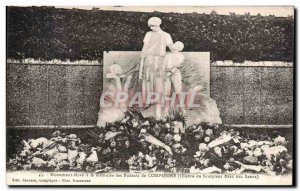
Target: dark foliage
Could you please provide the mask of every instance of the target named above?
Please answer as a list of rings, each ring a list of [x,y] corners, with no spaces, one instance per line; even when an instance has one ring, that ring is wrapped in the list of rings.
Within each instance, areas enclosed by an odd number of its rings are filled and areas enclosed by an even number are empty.
[[[49,60],[54,58],[63,60],[68,59],[74,60],[85,59],[97,59],[102,60],[103,51],[117,50],[124,51],[134,51],[141,50],[143,37],[148,30],[147,21],[150,17],[155,16],[161,17],[163,21],[162,25],[162,29],[170,33],[174,41],[180,40],[185,43],[185,51],[211,51],[211,60],[227,60],[242,61],[246,60],[293,61],[294,45],[294,20],[292,17],[282,18],[271,16],[250,16],[249,14],[239,15],[232,14],[228,16],[218,15],[214,13],[208,14],[200,14],[192,13],[188,14],[170,13],[161,13],[157,12],[151,13],[93,10],[88,11],[75,9],[70,10],[62,9],[57,9],[53,7],[9,7],[7,11],[7,38],[8,42],[7,55],[10,58],[31,58]]]

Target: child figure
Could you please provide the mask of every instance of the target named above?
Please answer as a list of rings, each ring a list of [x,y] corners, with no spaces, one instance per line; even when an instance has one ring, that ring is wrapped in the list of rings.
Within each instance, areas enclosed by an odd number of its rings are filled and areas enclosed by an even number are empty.
[[[147,96],[152,92],[156,92],[162,95],[163,93],[163,75],[162,68],[164,56],[166,55],[166,48],[172,44],[173,44],[172,38],[171,38],[170,34],[164,31],[160,27],[161,23],[161,19],[157,17],[153,17],[148,20],[148,25],[152,31],[147,32],[145,36],[143,41],[144,43],[141,56],[141,61],[139,71],[139,78],[142,82],[142,92],[143,102],[145,103]],[[155,103],[156,107],[156,118],[161,118],[161,107],[160,103]]]
[[[179,41],[178,41],[171,45],[170,48],[171,52],[166,55],[164,59],[163,66],[163,70],[165,78],[164,81],[164,95],[169,97],[172,93],[171,89],[172,85],[174,90],[172,91],[176,93],[177,102],[178,101],[180,101],[180,95],[182,92],[182,77],[181,73],[179,69],[185,58],[184,57],[183,53],[181,53],[184,47],[183,43]],[[165,106],[165,115],[168,114],[169,109],[169,105],[167,103]],[[185,109],[181,108],[181,112],[185,113]]]

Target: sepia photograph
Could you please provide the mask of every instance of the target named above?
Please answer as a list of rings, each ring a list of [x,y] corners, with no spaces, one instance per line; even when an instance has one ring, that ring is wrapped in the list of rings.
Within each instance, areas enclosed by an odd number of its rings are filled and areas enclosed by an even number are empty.
[[[295,186],[295,181],[295,95],[295,7],[289,6],[101,6],[6,6],[6,184],[12,186],[73,185],[98,186]]]

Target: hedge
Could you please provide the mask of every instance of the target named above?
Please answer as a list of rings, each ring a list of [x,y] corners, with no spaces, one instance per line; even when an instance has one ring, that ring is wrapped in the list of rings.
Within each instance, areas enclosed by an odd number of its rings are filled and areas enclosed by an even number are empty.
[[[233,13],[229,15],[219,15],[214,12],[207,14],[190,13],[186,14],[174,13],[162,13],[158,12],[148,13],[139,12],[107,11],[96,9],[91,10],[69,9],[59,9],[52,7],[7,7],[7,57],[19,59],[26,58],[31,58],[47,60],[56,59],[64,59],[76,60],[85,59],[89,60],[102,59],[103,51],[117,50],[121,51],[132,51],[141,50],[143,37],[148,30],[147,21],[151,16],[158,16],[163,20],[162,29],[170,33],[174,41],[181,40],[185,45],[185,51],[210,51],[212,61],[219,60],[232,60],[240,62],[245,60],[260,61],[293,61],[294,55],[294,17],[285,17],[263,16],[259,15],[253,16],[248,14],[242,15],[237,15]]]

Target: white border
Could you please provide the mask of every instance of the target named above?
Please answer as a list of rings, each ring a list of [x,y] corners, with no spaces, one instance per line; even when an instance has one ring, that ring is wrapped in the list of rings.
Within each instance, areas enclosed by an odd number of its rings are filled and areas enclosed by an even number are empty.
[[[104,1],[87,0],[79,0],[75,1],[65,0],[43,0],[45,1],[37,0],[4,0],[0,1],[1,7],[1,25],[2,23],[0,39],[1,39],[1,45],[0,58],[4,59],[2,65],[1,63],[0,75],[2,79],[0,85],[2,90],[0,94],[1,96],[2,106],[6,106],[5,91],[6,86],[5,81],[6,68],[4,63],[5,61],[5,54],[6,46],[5,42],[6,36],[6,28],[5,24],[6,16],[6,5],[65,5],[65,6],[74,4],[79,5],[197,5],[201,6],[206,5],[228,5],[226,6],[235,5],[295,5],[298,9],[300,6],[300,1],[294,0],[263,0],[265,1],[257,0],[232,0],[228,1],[224,0],[209,0],[204,1],[194,0],[163,0],[165,1],[157,0],[153,0],[141,3],[141,1],[127,0],[128,1],[120,0],[109,0]],[[0,132],[2,143],[0,148],[3,153],[5,150],[5,144],[4,140],[6,140],[5,131],[6,120],[5,115],[5,107],[2,107],[0,120],[2,124],[1,132]],[[0,180],[1,184],[0,186],[1,190],[8,190],[8,188],[5,184],[5,153],[0,158],[0,167],[1,173]],[[265,188],[251,188],[250,190],[265,190]],[[290,190],[290,188],[279,188],[283,191],[286,190]],[[65,190],[67,189],[59,188],[55,188],[55,190]],[[38,190],[31,188],[27,188],[24,190]],[[297,118],[300,118],[300,112],[297,113]],[[209,190],[209,188],[201,188],[201,190]],[[299,167],[298,169],[297,176],[299,180]],[[297,153],[299,153],[299,147],[297,144]],[[297,26],[299,26],[299,19],[297,19]],[[299,67],[297,67],[297,74],[299,74]],[[297,137],[299,137],[299,130],[297,130]],[[15,188],[9,190],[21,190],[16,188]],[[299,48],[297,51],[297,55],[299,55]],[[297,84],[299,84],[299,78],[298,76]],[[101,188],[101,190],[105,190],[108,188]],[[69,188],[68,190],[72,190],[75,188]],[[86,188],[81,188],[82,190],[86,190]],[[114,190],[119,190],[118,188],[114,188]],[[228,190],[232,190],[232,188],[227,188]],[[143,190],[140,187],[139,190]]]

